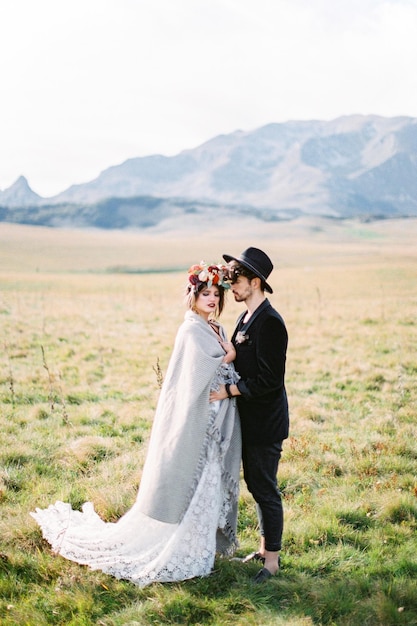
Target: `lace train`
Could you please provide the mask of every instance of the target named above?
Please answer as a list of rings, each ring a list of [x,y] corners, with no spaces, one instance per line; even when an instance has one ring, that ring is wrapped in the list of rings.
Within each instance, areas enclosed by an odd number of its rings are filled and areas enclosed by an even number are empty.
[[[117,523],[106,523],[97,515],[91,502],[84,503],[82,512],[73,510],[70,505],[59,501],[45,509],[31,513],[41,527],[44,538],[50,543],[54,551],[68,559],[108,573],[119,579],[127,579],[142,587],[154,582],[173,582],[209,574],[213,566],[216,550],[216,530],[225,518],[231,500],[222,493],[221,482],[221,469],[216,452],[218,444],[213,441],[208,455],[208,459],[192,501],[180,524],[169,524],[152,519],[136,509],[135,504]]]

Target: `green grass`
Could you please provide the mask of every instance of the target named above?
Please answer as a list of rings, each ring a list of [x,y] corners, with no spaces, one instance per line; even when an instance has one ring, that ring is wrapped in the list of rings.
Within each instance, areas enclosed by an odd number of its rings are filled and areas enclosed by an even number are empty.
[[[286,320],[290,336],[287,384],[291,410],[291,434],[285,444],[279,475],[286,510],[281,572],[263,587],[251,584],[258,565],[217,559],[213,573],[207,578],[141,588],[54,556],[28,512],[61,498],[77,507],[91,499],[102,518],[114,522],[133,504],[136,494],[159,390],[157,364],[165,372],[177,327],[182,319],[183,274],[95,274],[79,272],[84,267],[59,268],[59,272],[28,271],[30,253],[14,251],[17,271],[3,269],[0,284],[0,324],[3,348],[0,352],[0,621],[1,625],[150,625],[165,624],[287,626],[409,626],[417,624],[417,448],[415,437],[417,410],[417,272],[414,222],[407,222],[407,231],[371,226],[379,236],[361,234],[358,240],[347,239],[336,247],[319,232],[316,239],[269,242],[279,250],[283,265],[273,275],[273,302]],[[240,556],[257,548],[257,527],[253,501],[242,483],[239,511]],[[103,267],[107,259],[100,252],[100,235],[72,240],[67,232],[65,262],[70,263],[70,252],[86,246],[80,258]],[[160,253],[159,267],[183,263],[176,242],[154,240],[153,248]],[[133,252],[133,234],[116,235],[110,256],[113,261],[119,244],[121,264],[127,263],[123,241]],[[223,320],[229,332],[241,308],[229,299]],[[246,242],[230,242],[220,248],[231,251],[246,248]],[[43,262],[52,265],[53,247]],[[143,264],[151,265],[150,246]],[[140,267],[137,257],[130,265]]]

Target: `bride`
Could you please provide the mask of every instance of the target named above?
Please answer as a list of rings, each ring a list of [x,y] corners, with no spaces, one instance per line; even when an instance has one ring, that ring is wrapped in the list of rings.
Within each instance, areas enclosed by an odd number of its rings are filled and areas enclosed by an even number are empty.
[[[81,511],[73,510],[69,504],[58,501],[46,509],[38,509],[31,513],[41,528],[43,536],[51,545],[54,552],[68,559],[102,571],[120,579],[127,579],[142,587],[154,582],[170,582],[208,575],[212,569],[216,553],[232,554],[236,546],[237,507],[241,450],[240,427],[234,399],[228,399],[209,403],[209,391],[218,389],[220,384],[234,384],[239,378],[233,367],[235,353],[233,345],[227,341],[223,327],[216,320],[224,308],[225,291],[228,287],[226,267],[219,265],[208,266],[202,262],[189,269],[187,287],[187,309],[184,320],[178,331],[157,406],[141,482],[135,504],[115,523],[106,523],[97,515],[91,502],[84,503]]]

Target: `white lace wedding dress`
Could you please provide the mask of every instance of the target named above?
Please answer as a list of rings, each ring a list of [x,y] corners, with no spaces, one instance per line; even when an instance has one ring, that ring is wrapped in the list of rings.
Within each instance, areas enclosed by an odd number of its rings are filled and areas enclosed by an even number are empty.
[[[43,535],[50,543],[54,551],[66,558],[105,572],[117,578],[127,579],[143,587],[155,581],[163,582],[178,581],[209,574],[213,566],[216,549],[216,531],[222,512],[222,505],[227,506],[227,502],[222,502],[220,467],[215,449],[217,444],[213,443],[209,452],[209,457],[193,499],[182,521],[176,525],[157,521],[136,510],[134,505],[117,523],[106,523],[98,516],[91,502],[84,504],[82,511],[74,511],[68,503],[58,502],[43,510],[38,509],[32,514],[42,528]]]
[[[140,511],[137,503],[115,523],[106,523],[97,515],[91,502],[84,503],[81,511],[73,510],[69,504],[58,501],[46,509],[38,509],[31,513],[40,526],[44,537],[51,545],[55,552],[68,559],[102,571],[120,579],[127,579],[142,587],[154,582],[170,582],[208,575],[212,570],[216,552],[219,548],[219,528],[224,533],[222,542],[231,554],[238,543],[234,531],[227,519],[233,507],[237,512],[238,477],[225,476],[224,460],[231,437],[239,438],[236,448],[240,447],[240,429],[236,437],[236,428],[232,429],[228,426],[229,442],[226,441],[218,420],[220,401],[210,404],[208,434],[203,468],[191,501],[182,519],[177,523],[161,522]],[[225,366],[220,366],[214,387],[224,380]],[[229,380],[237,380],[234,370],[228,372]]]

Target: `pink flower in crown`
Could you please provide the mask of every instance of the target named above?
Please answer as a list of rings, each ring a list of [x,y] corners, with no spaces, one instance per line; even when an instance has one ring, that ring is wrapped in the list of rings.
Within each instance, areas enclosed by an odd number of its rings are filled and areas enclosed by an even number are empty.
[[[207,269],[202,269],[198,275],[199,280],[202,282],[207,282],[209,277],[209,273],[208,273]]]

